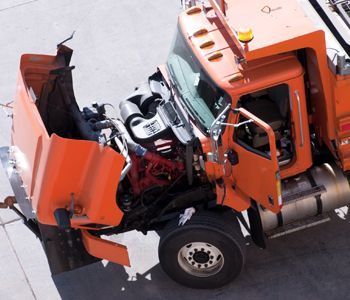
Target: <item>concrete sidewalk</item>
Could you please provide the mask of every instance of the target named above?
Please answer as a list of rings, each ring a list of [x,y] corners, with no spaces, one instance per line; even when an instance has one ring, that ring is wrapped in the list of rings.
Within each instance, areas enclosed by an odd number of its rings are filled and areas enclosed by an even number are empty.
[[[50,54],[56,51],[56,44],[66,38],[75,30],[75,37],[69,44],[75,51],[72,62],[76,67],[74,73],[75,93],[80,105],[86,105],[94,101],[119,101],[133,90],[135,85],[143,81],[156,70],[157,65],[165,61],[176,25],[177,15],[180,10],[180,2],[176,0],[172,1],[108,0],[99,1],[37,0],[30,1],[20,0],[1,0],[0,5],[0,101],[4,102],[13,98],[15,90],[20,55],[24,53],[41,53]],[[62,283],[64,276],[60,277],[58,290],[52,279],[40,243],[26,227],[22,225],[17,216],[8,210],[1,210],[0,215],[0,299],[53,299],[60,298],[61,290],[65,290],[66,283]],[[9,145],[10,121],[0,115],[0,145]],[[12,193],[10,187],[2,171],[0,171],[0,199]],[[143,272],[157,264],[157,255],[153,252],[148,263],[143,263]],[[157,242],[157,237],[146,240]],[[78,294],[84,298],[92,293],[84,295]],[[131,279],[133,271],[129,270]],[[137,238],[139,234],[131,234]]]
[[[157,252],[158,235],[151,233],[147,236],[134,232],[119,236],[118,240],[129,247],[133,268],[125,268],[112,264],[99,263],[52,278],[40,243],[11,211],[1,210],[0,215],[0,299],[211,299],[348,299],[348,286],[350,282],[350,255],[349,222],[345,214],[340,218],[333,214],[334,221],[309,230],[271,241],[266,252],[252,246],[248,247],[247,265],[239,279],[223,289],[210,291],[198,291],[182,287],[170,280],[161,269],[158,263]],[[155,69],[157,65],[164,62],[175,30],[177,15],[180,10],[180,0],[97,0],[93,1],[71,0],[1,0],[0,8],[0,101],[11,100],[14,94],[20,54],[28,52],[39,53],[54,53],[56,44],[70,35],[76,29],[76,35],[69,45],[76,50],[71,63],[77,67],[74,72],[75,92],[80,105],[86,105],[93,101],[118,101],[130,93],[136,84],[145,80]],[[9,145],[10,122],[5,118],[0,118],[0,145]],[[0,199],[12,193],[4,174],[0,171]]]

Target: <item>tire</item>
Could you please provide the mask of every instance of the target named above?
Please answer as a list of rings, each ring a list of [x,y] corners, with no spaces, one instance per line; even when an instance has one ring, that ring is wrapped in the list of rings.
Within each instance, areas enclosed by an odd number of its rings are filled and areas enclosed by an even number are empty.
[[[221,287],[227,284],[237,277],[241,272],[245,264],[246,248],[245,240],[241,232],[239,224],[236,218],[230,213],[229,215],[220,213],[206,212],[202,212],[193,215],[191,219],[182,226],[178,226],[178,220],[171,221],[166,227],[161,237],[158,251],[160,263],[163,269],[168,276],[180,284],[193,288],[206,289],[212,289]]]

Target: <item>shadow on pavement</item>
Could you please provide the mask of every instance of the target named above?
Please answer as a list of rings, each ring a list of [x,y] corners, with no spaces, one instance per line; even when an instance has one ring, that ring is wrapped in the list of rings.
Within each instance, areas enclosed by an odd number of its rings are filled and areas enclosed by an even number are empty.
[[[142,275],[138,274],[135,281],[128,281],[128,275],[123,267],[112,264],[104,265],[99,263],[67,273],[58,275],[53,278],[62,299],[194,299],[306,299],[323,299],[348,298],[348,286],[350,282],[350,228],[346,216],[342,219],[333,214],[332,221],[321,225],[270,241],[267,250],[261,250],[252,245],[248,246],[246,266],[241,275],[236,281],[219,290],[195,290],[183,287],[169,279],[158,264]]]

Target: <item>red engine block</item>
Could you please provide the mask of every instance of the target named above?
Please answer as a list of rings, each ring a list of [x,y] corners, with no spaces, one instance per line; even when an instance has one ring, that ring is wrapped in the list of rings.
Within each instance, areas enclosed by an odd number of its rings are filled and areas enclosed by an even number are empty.
[[[168,185],[181,174],[185,167],[183,162],[177,161],[172,161],[168,160],[157,154],[153,153],[147,151],[143,157],[136,156],[134,153],[130,155],[132,162],[132,167],[128,175],[131,184],[135,195],[139,195],[143,191],[153,186],[163,186]]]

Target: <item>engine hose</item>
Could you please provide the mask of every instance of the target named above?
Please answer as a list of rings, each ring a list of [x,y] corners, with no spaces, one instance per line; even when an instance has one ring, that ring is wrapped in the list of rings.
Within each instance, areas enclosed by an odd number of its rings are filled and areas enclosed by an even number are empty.
[[[146,154],[147,150],[147,149],[142,146],[134,141],[131,137],[122,121],[118,120],[114,120],[115,125],[117,128],[119,132],[119,133],[123,135],[127,143],[129,149],[133,152],[138,156],[143,156]]]
[[[122,141],[121,141],[117,138],[114,139],[119,149],[121,154],[125,157],[125,162],[126,164],[121,173],[120,180],[121,181],[122,181],[130,170],[132,166],[132,162],[131,157],[128,155],[128,151]]]
[[[76,124],[83,139],[88,140],[90,140],[100,142],[99,135],[99,134],[91,130],[91,128],[88,122],[84,119],[80,110],[74,99],[71,99],[71,97],[67,90],[64,82],[58,81],[58,85],[62,95],[64,102]]]
[[[100,142],[99,135],[98,133],[94,132],[89,124],[83,117],[78,107],[75,103],[71,103],[68,107],[69,110],[77,126],[82,137],[87,140],[91,140],[93,141]]]

